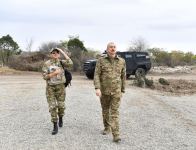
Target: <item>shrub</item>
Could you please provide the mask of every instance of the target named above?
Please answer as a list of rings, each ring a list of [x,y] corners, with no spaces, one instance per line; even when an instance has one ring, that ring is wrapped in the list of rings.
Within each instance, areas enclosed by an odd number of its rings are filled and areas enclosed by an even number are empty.
[[[145,78],[145,84],[149,87],[153,87],[154,85],[154,84],[153,80],[152,80]]]
[[[134,84],[139,87],[144,87],[145,85],[145,78],[144,77],[138,76],[136,79]]]
[[[159,83],[163,85],[169,85],[169,83],[166,79],[162,78],[159,78]]]

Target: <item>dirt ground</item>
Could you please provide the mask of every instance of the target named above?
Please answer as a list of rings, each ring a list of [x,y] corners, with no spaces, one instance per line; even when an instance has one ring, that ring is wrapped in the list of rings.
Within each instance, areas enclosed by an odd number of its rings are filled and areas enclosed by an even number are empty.
[[[147,74],[147,78],[153,80],[154,82],[154,90],[156,90],[162,92],[166,92],[172,94],[178,95],[191,94],[196,94],[196,66],[187,66],[181,67],[183,66],[178,66],[174,68],[160,67],[152,68],[150,72]],[[160,84],[158,80],[161,78],[163,78],[167,80],[169,84],[170,85],[164,85]]]
[[[160,92],[164,92],[165,94],[182,95],[187,95],[196,94],[196,72],[195,74],[191,73],[187,74],[181,73],[163,74],[156,73],[150,73],[146,75],[146,78],[150,80],[153,80],[153,87],[144,86],[144,88],[150,88],[148,89],[154,90]],[[127,82],[130,86],[136,86],[134,83],[135,79],[136,80],[134,76],[128,79]],[[169,85],[164,85],[159,82],[160,77],[161,78],[163,78],[168,81]]]
[[[50,150],[57,149],[84,150],[90,150],[94,149],[101,150],[109,149],[114,150],[125,150],[129,149],[134,150],[196,150],[196,96],[194,93],[190,94],[177,95],[170,92],[165,92],[157,90],[153,90],[146,88],[141,88],[129,85],[130,80],[127,80],[126,92],[122,98],[120,110],[120,126],[122,142],[119,144],[112,143],[112,135],[104,136],[100,134],[103,128],[101,113],[101,108],[99,100],[95,95],[95,93],[92,80],[88,80],[85,76],[73,74],[72,87],[66,89],[67,94],[66,99],[66,111],[64,119],[64,127],[60,129],[58,134],[54,136],[51,135],[52,125],[50,121],[50,116],[48,111],[48,107],[45,95],[45,82],[39,73],[24,73],[16,75],[0,75],[0,149],[12,150],[13,149],[24,150],[28,149],[37,150],[45,149]],[[181,75],[166,75],[160,77],[169,79],[195,80],[195,74],[185,74]],[[161,75],[154,75],[150,74],[148,76],[158,80]]]

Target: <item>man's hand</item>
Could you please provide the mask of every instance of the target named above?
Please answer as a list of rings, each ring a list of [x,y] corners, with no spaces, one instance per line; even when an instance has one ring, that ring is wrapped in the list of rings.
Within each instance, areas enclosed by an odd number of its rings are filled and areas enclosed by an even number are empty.
[[[96,95],[100,97],[101,97],[102,94],[101,93],[100,89],[96,89]]]

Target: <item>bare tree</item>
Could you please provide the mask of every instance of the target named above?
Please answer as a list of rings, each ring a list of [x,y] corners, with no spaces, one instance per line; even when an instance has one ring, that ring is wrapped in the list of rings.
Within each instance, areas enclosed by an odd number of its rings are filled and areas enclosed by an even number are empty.
[[[26,50],[29,52],[31,52],[32,48],[32,46],[34,42],[33,38],[32,37],[28,40],[26,40],[27,46],[26,45]]]
[[[39,46],[39,51],[43,51],[47,52],[51,50],[52,48],[61,47],[61,44],[58,42],[50,41],[52,42],[48,42],[42,43],[40,47]]]
[[[146,51],[148,48],[149,47],[145,39],[141,37],[139,37],[137,38],[132,40],[130,45],[128,49],[130,51]]]

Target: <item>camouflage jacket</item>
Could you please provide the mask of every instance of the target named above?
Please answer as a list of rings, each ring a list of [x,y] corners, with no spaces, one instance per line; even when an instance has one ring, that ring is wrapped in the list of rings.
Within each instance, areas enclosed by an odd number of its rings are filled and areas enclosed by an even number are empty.
[[[96,64],[95,72],[94,77],[94,81],[95,89],[100,89],[102,93],[103,94],[108,95],[113,94],[117,94],[121,95],[121,92],[125,93],[125,89],[126,71],[126,66],[125,61],[124,59],[117,56],[115,58],[111,59],[108,55],[100,58],[99,58]]]
[[[65,83],[66,79],[65,78],[63,68],[61,64],[59,59],[55,60],[53,59],[49,59],[51,60],[46,61],[43,66],[42,69],[42,71],[43,79],[46,80],[47,84],[50,85],[55,85]],[[69,68],[71,68],[73,64],[72,60],[71,59],[67,59],[65,60],[61,60],[62,63],[64,67]],[[56,69],[58,68],[62,69],[62,73],[54,77],[50,78],[47,76],[50,72],[51,74]]]

